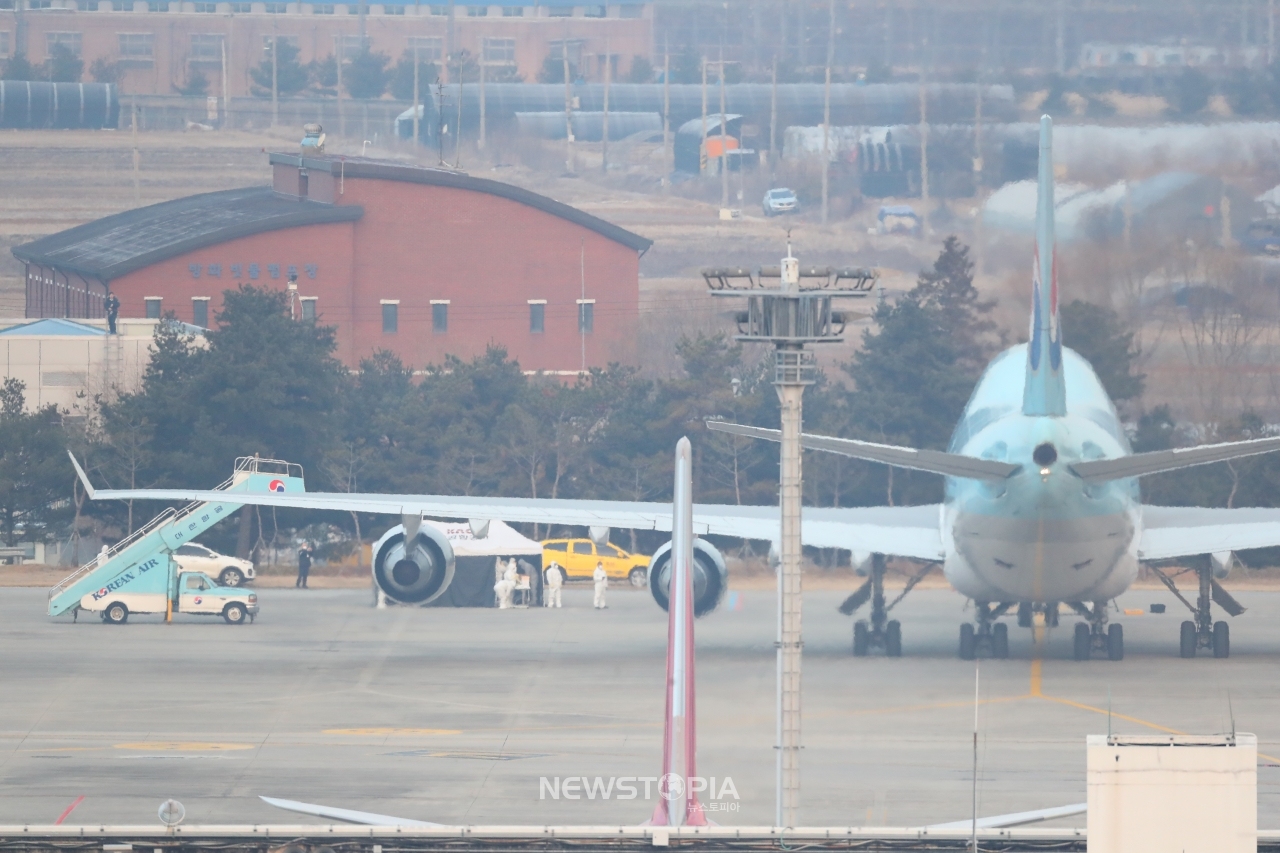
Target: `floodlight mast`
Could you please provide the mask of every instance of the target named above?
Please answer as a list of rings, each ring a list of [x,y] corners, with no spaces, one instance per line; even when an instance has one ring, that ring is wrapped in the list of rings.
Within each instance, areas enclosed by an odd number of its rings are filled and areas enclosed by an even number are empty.
[[[833,299],[865,299],[873,289],[879,273],[866,269],[802,268],[793,254],[788,230],[787,255],[777,268],[759,268],[755,277],[745,268],[710,268],[702,271],[713,296],[747,297],[747,311],[737,313],[738,341],[773,343],[775,350],[774,384],[781,402],[780,482],[780,565],[778,576],[777,663],[776,826],[797,827],[800,784],[802,607],[801,558],[802,554],[801,521],[802,467],[800,442],[803,390],[816,381],[816,359],[809,344],[841,342],[848,313],[832,310]],[[776,278],[778,287],[767,287]]]

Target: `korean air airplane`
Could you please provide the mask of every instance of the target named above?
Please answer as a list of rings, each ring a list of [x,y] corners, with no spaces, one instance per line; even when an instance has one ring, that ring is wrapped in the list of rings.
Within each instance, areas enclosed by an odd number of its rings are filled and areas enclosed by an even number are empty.
[[[853,653],[902,655],[902,628],[886,603],[883,584],[887,557],[909,557],[924,566],[908,583],[908,590],[938,564],[955,590],[974,601],[974,621],[960,625],[959,656],[1008,656],[1008,614],[1026,628],[1038,618],[1056,626],[1062,606],[1081,617],[1074,628],[1074,657],[1081,661],[1099,654],[1118,661],[1124,654],[1122,625],[1111,621],[1110,603],[1133,583],[1142,562],[1191,557],[1200,584],[1194,604],[1157,568],[1157,574],[1193,615],[1181,625],[1180,652],[1186,658],[1205,648],[1218,657],[1229,656],[1229,625],[1212,619],[1212,602],[1234,617],[1244,610],[1218,583],[1234,562],[1233,551],[1280,545],[1280,509],[1200,509],[1142,505],[1138,483],[1144,475],[1280,450],[1280,437],[1133,455],[1115,409],[1088,362],[1063,344],[1070,334],[1059,326],[1055,249],[1051,119],[1041,119],[1037,224],[1030,340],[998,354],[979,380],[946,452],[806,434],[804,448],[943,475],[946,498],[941,505],[805,509],[801,534],[806,545],[851,550],[855,568],[868,578],[841,608],[850,613],[869,603],[869,618],[854,621]],[[430,602],[444,593],[453,577],[452,549],[422,517],[466,520],[482,536],[489,520],[587,526],[602,549],[612,528],[671,530],[672,504],[605,501],[300,492],[279,492],[234,492],[234,503],[392,514],[403,519],[374,545],[373,579],[389,598],[407,604]],[[694,533],[778,541],[780,522],[777,506],[693,505]],[[715,608],[728,583],[723,559],[713,545],[700,538],[694,544],[694,606],[698,616]],[[223,501],[230,496],[218,490],[95,490],[76,464],[88,494],[95,500]],[[652,558],[648,574],[649,590],[667,608],[671,557],[669,543]],[[778,431],[711,421],[712,429],[777,441]]]

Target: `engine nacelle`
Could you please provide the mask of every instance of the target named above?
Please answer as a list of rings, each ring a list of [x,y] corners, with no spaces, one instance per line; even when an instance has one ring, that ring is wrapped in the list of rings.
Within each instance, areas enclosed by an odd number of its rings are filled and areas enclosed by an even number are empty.
[[[727,569],[722,555],[713,545],[698,537],[694,540],[693,581],[694,613],[699,617],[714,610],[718,605],[728,585]],[[649,584],[652,596],[664,610],[668,609],[671,578],[671,553],[672,545],[669,541],[657,551],[650,560],[648,571]]]
[[[1237,559],[1234,552],[1228,551],[1210,554],[1211,567],[1214,578],[1221,580],[1226,578],[1230,573]]]
[[[433,601],[447,590],[454,577],[455,561],[453,550],[447,538],[432,525],[422,524],[412,542],[406,546],[404,525],[398,525],[388,530],[372,547],[372,570],[375,583],[390,599],[403,604],[424,604]]]

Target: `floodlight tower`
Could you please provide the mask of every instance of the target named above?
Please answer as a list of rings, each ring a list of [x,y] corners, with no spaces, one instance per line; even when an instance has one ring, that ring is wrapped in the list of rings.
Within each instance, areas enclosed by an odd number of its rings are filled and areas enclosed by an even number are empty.
[[[799,762],[801,706],[801,507],[802,479],[801,452],[802,394],[816,380],[816,358],[809,345],[841,342],[847,319],[856,316],[831,308],[836,299],[866,299],[871,293],[879,273],[868,269],[802,268],[792,253],[788,231],[787,254],[779,267],[761,267],[754,276],[744,268],[711,268],[702,272],[713,296],[747,298],[747,311],[737,313],[738,341],[772,343],[775,349],[774,383],[781,402],[780,524],[777,634],[777,779],[776,826],[796,827],[799,801]]]

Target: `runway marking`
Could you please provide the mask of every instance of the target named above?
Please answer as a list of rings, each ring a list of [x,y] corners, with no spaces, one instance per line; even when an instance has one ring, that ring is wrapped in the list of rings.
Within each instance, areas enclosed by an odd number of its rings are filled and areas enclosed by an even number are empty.
[[[1030,672],[1030,679],[1029,696],[1038,698],[1042,697],[1042,661],[1038,656],[1031,661]]]
[[[323,730],[323,734],[342,735],[456,735],[461,734],[462,730],[448,729],[414,728],[372,727],[370,728],[351,728],[329,729]]]
[[[157,741],[155,742],[140,742],[115,744],[113,748],[125,750],[191,752],[204,752],[246,750],[255,749],[256,744],[182,741]]]
[[[1114,718],[1131,722],[1157,730],[1176,735],[1184,735],[1186,732],[1129,715],[1122,714],[1060,697],[1045,695],[1039,697],[1048,701],[1057,703],[1103,715],[1108,715]]]

